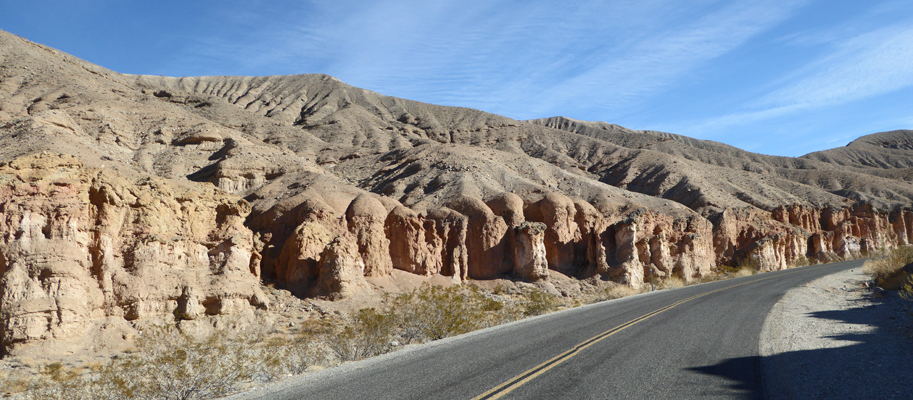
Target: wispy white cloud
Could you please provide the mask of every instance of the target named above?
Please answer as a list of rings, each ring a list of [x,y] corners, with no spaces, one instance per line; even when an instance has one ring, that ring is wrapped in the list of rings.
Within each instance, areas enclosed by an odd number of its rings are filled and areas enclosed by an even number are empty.
[[[610,114],[646,101],[671,83],[707,61],[724,54],[791,15],[807,1],[772,0],[763,2],[749,1],[694,0],[686,1],[657,0],[585,1],[572,4],[543,1],[404,1],[382,0],[365,4],[354,2],[308,2],[287,10],[248,37],[224,40],[217,37],[192,48],[192,53],[217,59],[230,53],[244,71],[274,70],[329,73],[355,85],[393,95],[447,104],[470,106],[522,118],[549,115],[569,103]]]
[[[692,132],[707,130],[721,130],[728,127],[748,125],[775,118],[794,114],[811,109],[836,106],[892,92],[913,86],[913,20],[908,20],[848,38],[833,37],[829,42],[833,49],[777,82],[779,86],[746,106],[747,110],[711,118],[690,126],[685,130]]]
[[[591,102],[608,113],[635,103],[642,103],[671,83],[711,60],[739,46],[752,37],[770,28],[788,17],[806,2],[798,1],[774,1],[770,2],[731,2],[716,10],[702,15],[693,22],[688,22],[657,31],[605,56],[601,63],[594,65],[589,71],[566,81],[559,81],[544,95],[551,100],[539,105],[539,112],[549,109],[562,102]],[[601,93],[592,89],[601,88]]]
[[[760,99],[760,103],[778,106],[793,105],[812,107],[838,104],[893,91],[913,84],[913,19],[898,24],[863,34],[839,44],[835,51],[817,60],[802,70],[804,76],[788,86],[775,91]]]

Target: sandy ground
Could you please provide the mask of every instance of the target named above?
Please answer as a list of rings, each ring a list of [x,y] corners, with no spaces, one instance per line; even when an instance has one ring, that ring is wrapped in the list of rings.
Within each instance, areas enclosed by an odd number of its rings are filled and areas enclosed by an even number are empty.
[[[875,299],[864,283],[868,277],[857,268],[813,281],[802,287],[791,290],[775,305],[762,330],[760,350],[766,398],[789,399],[913,399],[913,302],[902,299],[893,291],[886,299]]]

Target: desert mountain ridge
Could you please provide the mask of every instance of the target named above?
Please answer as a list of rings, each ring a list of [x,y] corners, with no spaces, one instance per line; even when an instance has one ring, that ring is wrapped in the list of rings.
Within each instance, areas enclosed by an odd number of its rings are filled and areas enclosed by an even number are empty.
[[[913,229],[913,131],[893,131],[864,136],[844,147],[793,158],[754,154],[723,144],[655,131],[637,131],[602,122],[579,121],[561,117],[521,121],[467,108],[439,106],[381,95],[320,74],[264,77],[164,77],[119,74],[0,30],[0,272],[0,340],[4,354],[48,340],[78,337],[100,321],[131,322],[167,317],[192,320],[274,307],[263,287],[267,282],[303,298],[343,299],[373,288],[367,279],[390,276],[395,270],[457,282],[501,278],[546,284],[555,276],[615,281],[638,288],[649,274],[693,280],[711,273],[716,266],[750,263],[764,270],[777,270],[813,260],[835,260],[875,249],[909,244]]]

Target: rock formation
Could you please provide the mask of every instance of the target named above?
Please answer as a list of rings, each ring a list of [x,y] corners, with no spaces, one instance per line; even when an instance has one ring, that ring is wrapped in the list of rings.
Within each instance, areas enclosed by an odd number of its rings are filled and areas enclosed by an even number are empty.
[[[250,307],[268,307],[268,301],[260,289],[259,266],[250,264],[254,253],[252,234],[242,223],[251,209],[246,201],[228,196],[213,187],[183,187],[152,177],[133,180],[110,171],[87,167],[73,156],[41,153],[15,158],[0,169],[0,273],[0,337],[5,350],[19,343],[51,338],[62,339],[82,334],[90,320],[114,316],[129,320],[173,314],[179,318],[193,319],[205,314],[233,314]]]

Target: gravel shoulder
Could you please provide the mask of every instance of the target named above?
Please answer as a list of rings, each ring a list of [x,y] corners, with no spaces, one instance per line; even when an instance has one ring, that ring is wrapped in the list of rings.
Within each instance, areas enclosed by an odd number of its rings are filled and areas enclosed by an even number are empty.
[[[894,293],[883,299],[875,299],[865,284],[868,278],[859,267],[818,279],[786,293],[774,307],[766,320],[761,334],[760,349],[765,398],[788,399],[845,399],[857,398],[908,399],[913,397],[913,302],[902,299]]]

